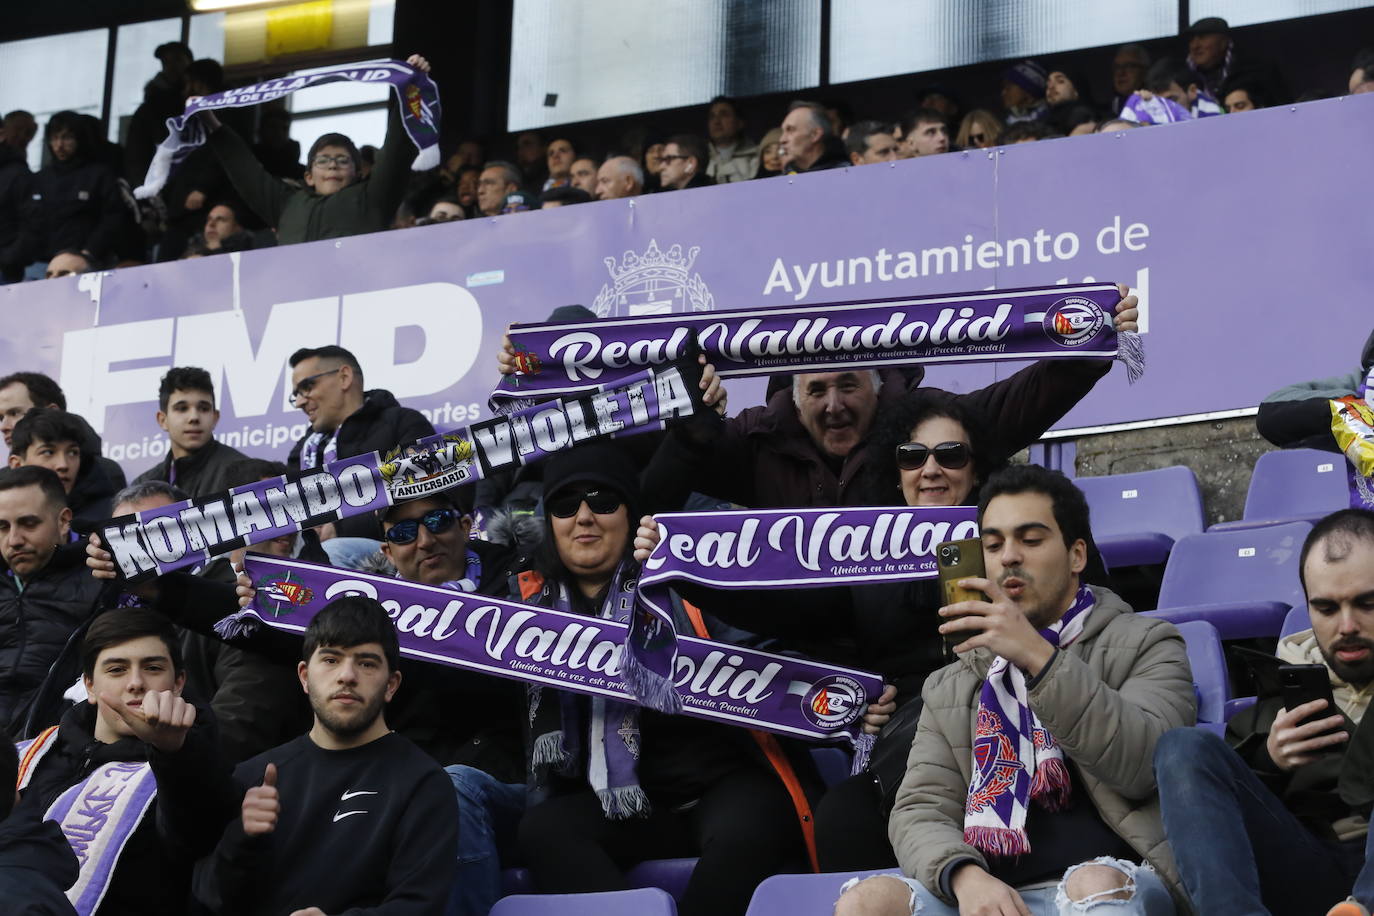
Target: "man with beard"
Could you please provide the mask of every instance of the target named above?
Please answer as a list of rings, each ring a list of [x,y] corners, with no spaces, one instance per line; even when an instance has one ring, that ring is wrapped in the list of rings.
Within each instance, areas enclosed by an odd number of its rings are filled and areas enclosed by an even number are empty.
[[[401,685],[398,642],[393,624],[380,602],[352,595],[328,603],[307,627],[298,675],[315,715],[309,733],[238,766],[234,778],[244,792],[240,818],[230,823],[213,855],[197,866],[194,895],[215,913],[321,915],[372,907],[389,914],[437,913],[448,897],[457,847],[458,811],[449,780],[436,763],[408,740],[390,731],[383,712]]]
[[[1200,913],[1320,913],[1329,904],[1351,893],[1351,899],[1330,909],[1330,916],[1367,916],[1374,903],[1374,870],[1368,866],[1367,817],[1374,794],[1374,735],[1363,723],[1374,685],[1374,511],[1345,508],[1316,523],[1302,547],[1299,570],[1312,627],[1281,639],[1277,654],[1280,664],[1321,666],[1331,684],[1334,710],[1321,698],[1287,709],[1282,697],[1262,688],[1280,678],[1255,671],[1263,693],[1256,705],[1229,720],[1227,742],[1201,729],[1180,729],[1163,736],[1154,752],[1166,834],[1190,897]]]

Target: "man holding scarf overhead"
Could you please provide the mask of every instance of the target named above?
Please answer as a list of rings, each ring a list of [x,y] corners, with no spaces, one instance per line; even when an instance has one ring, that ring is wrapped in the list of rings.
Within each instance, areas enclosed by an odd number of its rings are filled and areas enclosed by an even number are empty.
[[[264,222],[275,228],[281,245],[381,231],[389,228],[404,195],[413,156],[413,144],[402,123],[402,114],[398,104],[389,106],[387,137],[369,177],[362,180],[358,149],[348,137],[337,133],[324,134],[312,146],[306,161],[305,188],[297,188],[268,173],[245,143],[232,129],[225,129],[213,111],[205,110],[199,114],[209,134],[208,145],[216,154],[239,195]],[[431,65],[420,55],[411,55],[406,63],[427,74]]]
[[[1194,724],[1195,700],[1183,639],[1169,623],[1138,616],[1111,591],[1080,584],[1090,537],[1087,505],[1081,493],[1062,475],[1036,466],[1016,466],[991,477],[978,510],[988,578],[964,579],[961,584],[992,599],[960,602],[941,609],[941,627],[960,658],[927,680],[923,693],[925,707],[888,829],[905,877],[880,876],[850,885],[835,909],[839,916],[866,914],[1042,913],[1068,910],[1070,903],[1112,902],[1120,914],[1166,914],[1189,911],[1164,834],[1150,761],[1157,738],[1170,728]]]

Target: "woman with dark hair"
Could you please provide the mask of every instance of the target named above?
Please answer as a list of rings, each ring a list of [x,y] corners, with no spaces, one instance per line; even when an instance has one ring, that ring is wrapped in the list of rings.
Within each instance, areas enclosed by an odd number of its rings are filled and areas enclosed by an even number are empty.
[[[81,252],[94,267],[108,260],[126,224],[127,215],[121,198],[116,174],[96,156],[96,138],[91,136],[86,119],[71,110],[53,114],[45,127],[44,142],[51,155],[51,161],[33,177],[30,211],[25,231],[25,261],[47,263],[57,252],[69,249]]]
[[[766,876],[800,867],[805,861],[801,833],[788,789],[764,761],[745,730],[686,717],[662,715],[628,703],[561,692],[549,687],[529,687],[527,755],[530,762],[528,807],[517,832],[520,851],[542,892],[562,893],[626,889],[625,867],[646,859],[697,855],[699,859],[677,909],[686,916],[743,914],[755,887]],[[544,476],[545,540],[535,555],[534,570],[516,577],[522,601],[592,617],[622,619],[628,615],[639,568],[631,553],[632,522],[641,504],[636,468],[614,444],[589,444],[548,459]]]
[[[866,870],[897,864],[887,838],[886,817],[906,766],[906,757],[920,712],[920,691],[926,677],[952,660],[936,627],[942,622],[935,613],[943,603],[936,579],[917,580],[815,589],[727,592],[686,584],[678,588],[685,598],[731,624],[780,640],[784,649],[798,651],[814,658],[880,672],[890,687],[865,716],[865,731],[879,735],[867,771],[833,786],[820,801],[815,813],[817,858],[822,871]],[[973,504],[981,481],[1004,464],[1007,456],[986,436],[986,422],[946,392],[919,388],[883,416],[870,441],[867,459],[875,471],[866,504],[943,507]],[[658,541],[657,526],[648,517],[642,520],[635,542],[641,561]]]

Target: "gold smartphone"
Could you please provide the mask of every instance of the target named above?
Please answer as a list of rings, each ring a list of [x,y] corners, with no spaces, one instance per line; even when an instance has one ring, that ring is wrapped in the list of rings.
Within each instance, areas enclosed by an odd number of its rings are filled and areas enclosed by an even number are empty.
[[[936,547],[937,569],[944,606],[971,600],[988,601],[987,596],[982,592],[963,588],[957,584],[961,579],[986,576],[981,539],[973,538],[940,543]],[[952,647],[975,635],[967,630],[944,635],[947,646]],[[941,622],[948,622],[958,617],[943,618]]]

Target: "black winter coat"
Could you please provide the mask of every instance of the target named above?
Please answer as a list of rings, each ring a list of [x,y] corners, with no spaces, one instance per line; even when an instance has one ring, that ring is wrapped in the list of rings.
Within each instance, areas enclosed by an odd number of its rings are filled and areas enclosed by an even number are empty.
[[[6,912],[14,916],[75,916],[76,911],[65,896],[65,890],[77,881],[79,864],[70,846],[56,822],[12,817],[0,824],[0,899],[5,901]]]
[[[217,440],[212,440],[199,450],[181,459],[176,459],[176,476],[175,485],[193,498],[216,495],[246,481],[232,479],[228,471],[234,464],[249,457]],[[134,479],[135,484],[151,481],[170,481],[173,460],[170,449],[165,458]]]
[[[6,281],[12,282],[21,278],[23,269],[29,261],[24,250],[23,234],[22,230],[27,213],[32,177],[23,154],[7,144],[0,143],[0,273]]]
[[[56,161],[33,176],[30,203],[27,256],[31,261],[47,261],[61,249],[88,250],[98,261],[113,253],[120,235],[128,226],[130,218],[121,198],[117,177],[109,167],[100,163],[77,159],[64,162]]]
[[[78,541],[58,548],[45,567],[30,576],[21,589],[16,579],[8,569],[0,574],[0,720],[13,738],[22,738],[29,708],[50,669],[74,634],[95,612],[102,586],[85,568],[85,542]]]

